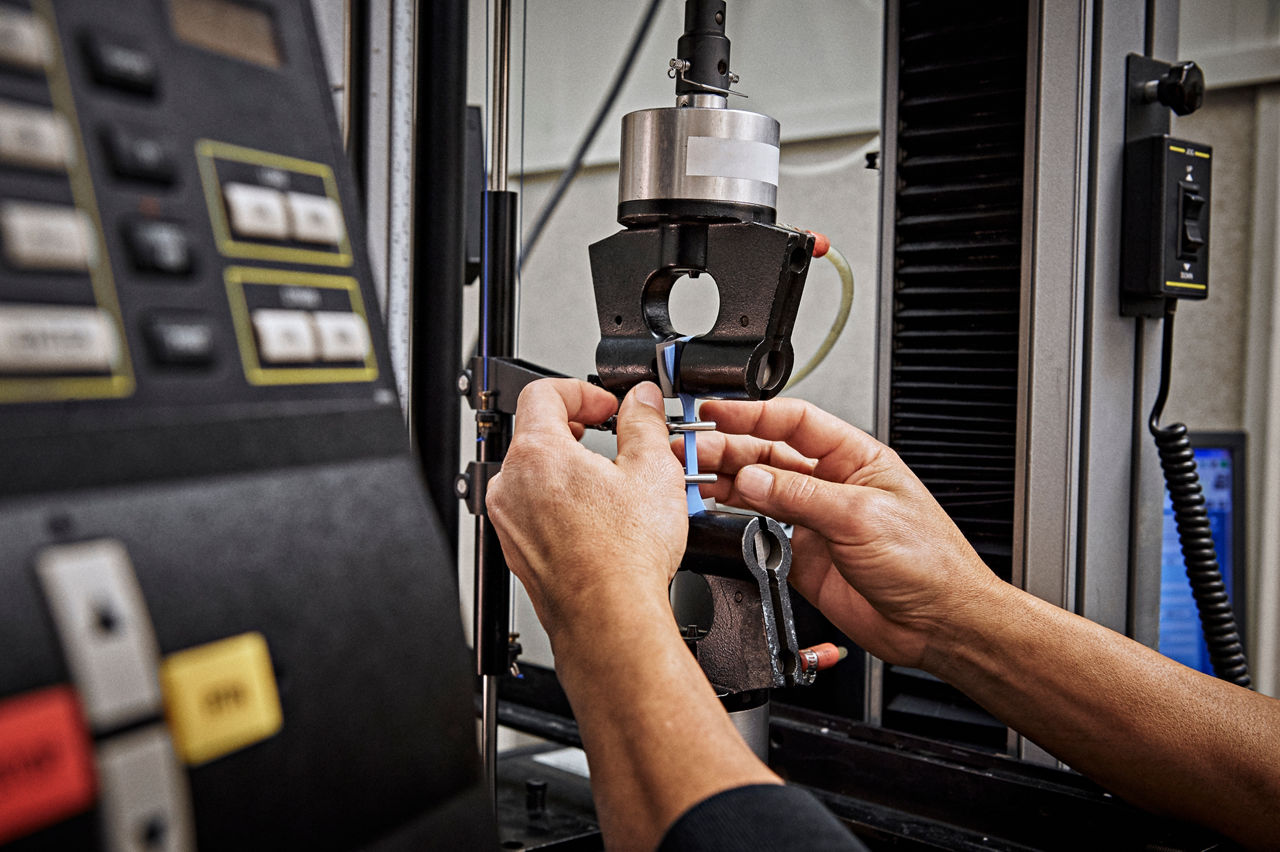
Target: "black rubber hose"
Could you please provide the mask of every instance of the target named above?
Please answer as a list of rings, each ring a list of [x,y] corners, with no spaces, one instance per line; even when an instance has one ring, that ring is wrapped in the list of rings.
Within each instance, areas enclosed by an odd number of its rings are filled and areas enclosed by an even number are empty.
[[[1187,575],[1195,601],[1214,672],[1217,677],[1246,688],[1252,688],[1246,657],[1239,635],[1230,599],[1223,581],[1187,426],[1181,423],[1160,427],[1159,420],[1168,396],[1171,372],[1174,311],[1171,299],[1164,315],[1161,376],[1159,391],[1147,425],[1157,446],[1164,478],[1170,495]]]

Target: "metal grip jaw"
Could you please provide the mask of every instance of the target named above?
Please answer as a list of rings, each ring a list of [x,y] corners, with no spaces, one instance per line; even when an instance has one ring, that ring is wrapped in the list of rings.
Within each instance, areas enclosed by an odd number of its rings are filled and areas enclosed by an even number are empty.
[[[815,672],[803,668],[792,615],[788,582],[791,559],[791,544],[777,521],[758,515],[710,511],[689,517],[688,548],[679,570],[699,574],[707,583],[711,605],[710,622],[695,636],[686,636],[710,683],[731,693],[812,683]]]
[[[678,223],[624,230],[589,247],[601,339],[596,352],[597,372],[603,386],[621,396],[638,382],[660,380],[654,345],[681,335],[672,325],[667,302],[673,285],[683,274],[709,273],[718,285],[720,306],[713,329],[684,343],[675,390],[696,396],[732,399],[768,399],[780,392],[790,375],[794,358],[790,338],[812,255],[814,236],[779,226],[749,221],[713,223]]]

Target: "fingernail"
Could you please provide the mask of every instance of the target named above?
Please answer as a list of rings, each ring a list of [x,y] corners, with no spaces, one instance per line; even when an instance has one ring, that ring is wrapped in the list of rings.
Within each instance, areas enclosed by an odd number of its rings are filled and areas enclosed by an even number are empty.
[[[644,382],[636,386],[634,393],[637,401],[657,410],[665,414],[663,399],[660,389],[654,384],[648,382]]]
[[[753,466],[748,466],[739,471],[735,480],[735,487],[739,494],[751,500],[763,500],[768,498],[773,484],[773,477],[763,469]]]

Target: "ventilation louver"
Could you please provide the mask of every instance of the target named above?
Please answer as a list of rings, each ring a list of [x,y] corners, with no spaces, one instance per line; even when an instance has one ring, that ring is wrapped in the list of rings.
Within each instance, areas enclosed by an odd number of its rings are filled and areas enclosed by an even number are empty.
[[[896,210],[888,442],[916,472],[992,569],[1010,579],[1013,531],[1021,244],[1028,26],[1026,2],[916,0],[900,6]],[[952,689],[916,672],[889,667],[884,680],[886,726],[1001,748],[1005,730]]]

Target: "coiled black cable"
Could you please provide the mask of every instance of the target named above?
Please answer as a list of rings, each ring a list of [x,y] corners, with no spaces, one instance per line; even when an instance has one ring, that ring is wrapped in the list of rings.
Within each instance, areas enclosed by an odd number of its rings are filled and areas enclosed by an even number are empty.
[[[1161,376],[1158,394],[1147,424],[1157,446],[1165,481],[1170,495],[1187,575],[1196,604],[1214,673],[1219,678],[1251,689],[1246,657],[1238,632],[1229,596],[1222,578],[1193,451],[1186,426],[1181,423],[1160,427],[1159,420],[1167,400],[1170,384],[1175,302],[1168,300],[1163,325]]]

